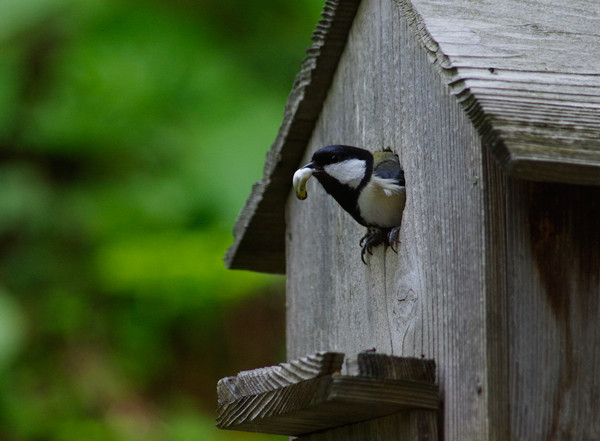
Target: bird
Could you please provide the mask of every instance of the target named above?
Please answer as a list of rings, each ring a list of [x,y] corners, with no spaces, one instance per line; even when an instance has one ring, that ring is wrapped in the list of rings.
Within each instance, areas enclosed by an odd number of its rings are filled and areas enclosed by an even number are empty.
[[[396,252],[395,244],[399,242],[399,235],[403,212],[406,202],[406,187],[404,173],[397,155],[388,150],[372,153],[366,149],[345,145],[328,145],[314,152],[311,161],[296,171],[293,177],[293,187],[297,198],[303,200],[307,198],[306,183],[313,175],[323,187],[355,221],[367,228],[367,232],[360,240],[362,262],[366,264],[365,253],[372,254],[372,248],[382,244],[388,245]]]

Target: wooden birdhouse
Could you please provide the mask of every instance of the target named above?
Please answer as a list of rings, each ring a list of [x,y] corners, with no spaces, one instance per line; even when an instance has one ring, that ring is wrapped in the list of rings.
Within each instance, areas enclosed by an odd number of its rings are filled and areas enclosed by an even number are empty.
[[[387,416],[370,415],[367,422],[336,421],[337,428],[320,428],[317,434],[301,434],[311,440],[563,440],[599,440],[600,431],[600,3],[586,0],[516,2],[512,0],[328,0],[306,59],[290,94],[279,133],[267,157],[263,179],[256,184],[235,226],[235,241],[225,258],[228,268],[287,274],[287,357],[291,361],[324,351],[345,354],[350,361],[369,348],[398,358],[432,360],[437,369],[435,419],[413,419],[402,408]],[[313,179],[308,184],[308,199],[299,202],[292,192],[292,175],[320,146],[343,143],[374,151],[390,149],[398,155],[405,172],[407,196],[397,253],[382,245],[362,264],[358,242],[364,231]],[[352,375],[350,367],[340,364],[340,376]]]

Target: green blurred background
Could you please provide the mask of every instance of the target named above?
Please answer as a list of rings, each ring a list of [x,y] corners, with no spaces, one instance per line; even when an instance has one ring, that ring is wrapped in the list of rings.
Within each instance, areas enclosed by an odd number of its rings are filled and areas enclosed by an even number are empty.
[[[284,302],[282,278],[225,270],[221,258],[232,241],[231,228],[253,182],[261,177],[264,157],[279,128],[286,99],[321,11],[323,0],[224,0],[0,0],[0,441],[271,440],[285,438],[221,431],[214,428],[215,380],[242,370],[281,362],[284,358]]]

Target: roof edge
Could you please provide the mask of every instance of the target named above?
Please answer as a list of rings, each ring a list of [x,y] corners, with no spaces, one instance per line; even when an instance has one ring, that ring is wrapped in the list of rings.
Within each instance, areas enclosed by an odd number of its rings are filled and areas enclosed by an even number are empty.
[[[596,114],[586,115],[586,119],[570,118],[568,108],[559,110],[557,105],[553,110],[561,112],[552,121],[553,127],[546,121],[527,120],[528,128],[515,127],[511,122],[502,121],[488,101],[486,108],[482,104],[478,93],[471,91],[471,86],[477,77],[470,78],[464,71],[464,67],[457,66],[445,52],[430,31],[424,18],[418,10],[419,0],[395,0],[428,56],[433,65],[437,67],[442,79],[463,108],[485,144],[490,148],[493,156],[505,172],[512,177],[534,181],[559,182],[586,185],[600,185],[600,144],[598,140],[600,117]],[[586,77],[597,77],[598,73],[570,73],[571,81],[590,87],[590,80]],[[575,155],[570,150],[574,131],[582,132],[580,145],[575,147],[579,150]],[[514,100],[512,104],[516,113],[521,103],[525,112],[530,112],[531,102]],[[540,141],[533,141],[527,131],[545,132]],[[498,74],[495,68],[491,67],[486,69],[491,75]],[[598,88],[590,88],[587,93],[596,94]],[[535,73],[521,70],[520,75],[527,75]],[[595,129],[589,127],[596,123]],[[541,106],[541,101],[535,105]]]
[[[266,156],[263,178],[254,185],[250,195],[240,213],[233,230],[234,236],[234,243],[228,250],[224,258],[227,268],[281,274],[285,274],[285,226],[284,207],[291,183],[290,179],[300,161],[314,128],[347,40],[349,31],[361,0],[327,0],[316,29],[312,36],[313,44],[309,47],[300,72],[296,77],[285,107],[284,117],[277,136]],[[273,240],[266,241],[266,236]]]

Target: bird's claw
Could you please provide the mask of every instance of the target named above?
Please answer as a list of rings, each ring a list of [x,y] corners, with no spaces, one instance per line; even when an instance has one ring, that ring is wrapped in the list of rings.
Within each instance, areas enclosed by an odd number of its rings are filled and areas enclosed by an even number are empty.
[[[372,255],[372,248],[386,241],[386,235],[385,231],[378,229],[373,228],[369,228],[367,232],[360,240],[359,245],[362,247],[361,252],[361,258],[362,262],[366,265],[367,264],[364,258],[365,253]]]
[[[389,232],[386,238],[389,245],[393,251],[397,254],[398,251],[396,245],[401,243],[400,242],[400,227],[399,226],[392,228]]]
[[[367,264],[364,257],[366,253],[372,255],[372,248],[384,243],[390,246],[392,250],[396,253],[398,252],[396,245],[400,243],[400,226],[389,229],[368,228],[367,233],[360,239],[359,244],[362,247],[361,252],[361,259],[364,264]]]
[[[359,246],[363,247],[363,245],[368,238],[369,238],[371,234],[372,236],[373,230],[369,228],[366,234],[361,238],[359,242]]]

